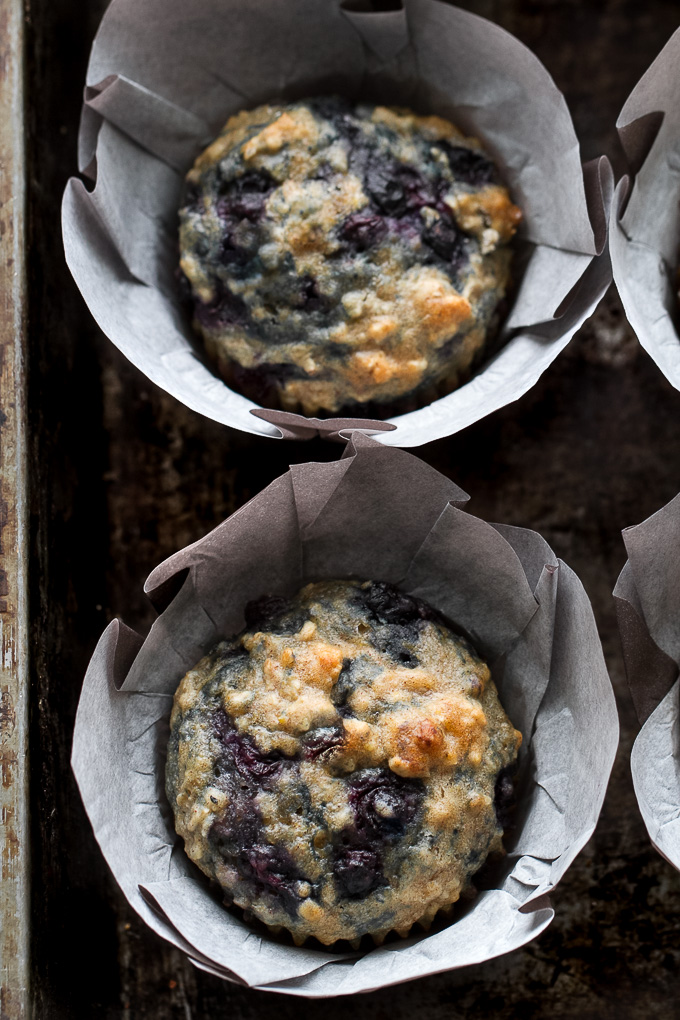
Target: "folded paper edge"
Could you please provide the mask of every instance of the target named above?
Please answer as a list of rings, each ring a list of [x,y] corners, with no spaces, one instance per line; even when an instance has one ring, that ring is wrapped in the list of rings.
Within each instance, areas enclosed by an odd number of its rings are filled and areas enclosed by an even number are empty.
[[[622,222],[637,179],[642,172],[662,128],[666,115],[663,103],[654,98],[657,82],[661,78],[666,80],[680,59],[680,29],[676,29],[644,72],[627,97],[616,120],[616,130],[625,158],[626,174],[618,181],[613,201],[610,225],[610,242],[613,276],[627,319],[643,349],[649,354],[668,380],[676,389],[680,389],[680,381],[671,361],[665,355],[662,344],[650,334],[645,315],[639,314],[635,300],[627,285],[622,253],[628,245],[634,243],[623,229]]]
[[[655,728],[660,724],[652,717],[657,713],[662,714],[667,708],[665,701],[677,701],[680,688],[677,680],[664,697],[656,706],[643,725],[634,742],[631,753],[630,764],[634,790],[640,812],[652,846],[661,857],[676,870],[680,871],[680,850],[675,858],[670,856],[661,846],[662,841],[660,836],[664,827],[657,819],[638,771],[639,764],[638,760],[641,755],[644,742],[650,727]]]
[[[335,442],[346,442],[353,432],[358,431],[370,436],[378,433],[396,431],[397,425],[386,420],[358,418],[338,418],[320,419],[289,412],[263,408],[251,408],[250,414],[272,425],[278,430],[279,434],[276,438],[294,440],[307,440],[319,438]]]
[[[546,894],[533,910],[522,911],[519,907],[516,913],[527,915],[534,921],[533,927],[527,929],[525,936],[516,941],[511,949],[503,949],[472,961],[452,966],[436,966],[428,968],[418,975],[409,974],[404,977],[398,977],[387,984],[375,984],[368,982],[358,987],[345,987],[350,984],[349,977],[352,971],[348,969],[348,977],[332,990],[331,995],[335,997],[369,993],[387,987],[393,987],[421,977],[430,977],[444,972],[465,970],[516,951],[536,939],[554,919],[555,911],[549,898]],[[253,986],[258,990],[298,996],[310,999],[328,999],[329,993],[307,988],[302,983],[291,981]],[[339,964],[328,964],[329,968]]]
[[[615,179],[613,167],[607,155],[602,155],[585,163],[583,167],[585,191],[589,217],[592,224],[595,249],[595,256],[601,256],[607,245],[609,229],[609,221],[615,185]]]
[[[674,685],[679,673],[678,664],[655,643],[649,631],[638,596],[630,559],[627,560],[617,580],[613,593],[627,682],[638,720],[642,726]]]
[[[659,72],[667,61],[677,60],[680,55],[680,28],[673,33],[633,88],[625,101],[616,121],[616,127],[628,164],[630,172],[635,175],[640,171],[653,145],[664,118],[664,110],[651,110],[639,111],[638,104],[646,92],[649,83]]]

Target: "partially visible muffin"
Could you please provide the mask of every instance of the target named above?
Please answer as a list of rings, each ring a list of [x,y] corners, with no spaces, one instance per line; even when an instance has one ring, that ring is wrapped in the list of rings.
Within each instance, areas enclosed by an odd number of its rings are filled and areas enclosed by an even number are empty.
[[[479,143],[442,118],[334,98],[318,98],[302,102],[262,106],[230,118],[219,137],[199,156],[189,174],[180,217],[181,268],[191,289],[195,324],[211,357],[226,380],[258,402],[308,414],[332,413],[428,402],[434,393],[458,386],[494,329],[497,308],[509,284],[511,251],[508,245],[522,216]]]
[[[491,851],[502,850],[502,811],[512,785],[509,777],[521,740],[500,704],[487,667],[464,639],[454,633],[431,607],[383,583],[330,581],[307,585],[294,599],[266,598],[248,606],[246,629],[236,638],[220,643],[183,678],[174,697],[166,776],[167,794],[189,857],[222,887],[226,898],[270,926],[287,928],[298,944],[312,935],[325,944],[370,934],[379,943],[391,929],[405,936],[416,921],[427,927],[438,912],[456,902]]]

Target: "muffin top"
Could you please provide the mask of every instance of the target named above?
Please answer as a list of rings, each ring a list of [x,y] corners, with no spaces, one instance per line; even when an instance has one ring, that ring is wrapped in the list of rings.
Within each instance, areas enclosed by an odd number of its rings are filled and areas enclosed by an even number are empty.
[[[379,942],[390,929],[405,935],[416,921],[427,927],[437,912],[455,902],[491,851],[502,849],[497,795],[506,796],[521,737],[505,715],[487,667],[464,639],[453,632],[432,608],[384,583],[330,580],[307,585],[294,599],[270,598],[248,605],[246,629],[233,640],[221,642],[184,677],[175,694],[166,772],[167,793],[188,855],[226,893],[226,898],[275,928],[286,927],[299,944],[312,935],[326,944],[370,934]]]
[[[432,386],[455,387],[484,342],[509,278],[510,251],[507,247],[521,217],[476,138],[465,138],[448,120],[397,109],[325,98],[261,107],[231,117],[219,137],[199,156],[189,174],[180,219],[181,268],[191,288],[196,326],[221,373],[234,385],[258,401],[305,413],[333,413],[360,405],[387,405],[414,393],[431,399]]]

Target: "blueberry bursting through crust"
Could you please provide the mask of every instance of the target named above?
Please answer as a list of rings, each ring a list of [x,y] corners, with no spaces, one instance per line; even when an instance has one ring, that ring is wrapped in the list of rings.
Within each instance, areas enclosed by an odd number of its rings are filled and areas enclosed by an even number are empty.
[[[194,323],[208,354],[227,381],[261,403],[310,414],[331,414],[341,411],[409,409],[459,385],[495,327],[497,309],[508,285],[511,253],[508,246],[521,217],[480,144],[440,117],[332,98],[318,98],[303,102],[262,106],[232,117],[217,138],[198,158],[188,175],[180,216],[180,264],[193,301]]]
[[[432,607],[381,582],[331,581],[306,585],[294,599],[264,598],[247,606],[245,631],[232,640],[221,642],[182,679],[174,698],[165,785],[188,856],[222,887],[226,898],[273,928],[288,928],[298,945],[311,935],[326,944],[370,934],[379,943],[391,929],[405,936],[416,921],[427,928],[437,912],[454,904],[491,851],[501,851],[507,801],[512,792],[510,774],[521,740],[500,704],[487,667],[463,638],[454,634]]]

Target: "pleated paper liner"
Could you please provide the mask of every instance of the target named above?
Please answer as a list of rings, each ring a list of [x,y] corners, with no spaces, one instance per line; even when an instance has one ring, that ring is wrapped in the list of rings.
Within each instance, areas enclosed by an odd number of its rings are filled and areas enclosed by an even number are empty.
[[[467,497],[454,483],[414,457],[354,431],[338,462],[296,465],[211,533],[154,569],[144,588],[160,614],[145,639],[114,620],[102,635],[87,672],[78,711],[73,748],[73,765],[84,803],[105,858],[130,904],[153,930],[186,953],[202,969],[251,986],[315,997],[359,992],[485,960],[525,944],[542,931],[554,915],[547,896],[595,828],[618,742],[618,716],[591,608],[580,581],[535,532],[486,523],[463,510]],[[381,947],[360,945],[360,951],[297,947],[245,922],[219,903],[183,852],[162,787],[171,698],[182,676],[220,639],[243,629],[245,604],[263,594],[292,595],[308,580],[332,577],[381,579],[425,600],[469,636],[490,667],[504,708],[525,739],[520,752],[515,827],[506,832],[506,856],[490,870],[473,902],[458,906],[450,923],[437,916],[428,935],[412,928],[406,941],[389,934]],[[342,422],[305,423],[308,431],[348,438]]]
[[[446,395],[439,386],[418,396],[428,404],[416,409],[381,409],[376,416],[394,416],[399,432],[381,438],[388,444],[414,446],[450,435],[520,397],[536,382],[599,302],[612,277],[605,246],[612,185],[611,167],[604,158],[582,167],[575,130],[564,98],[536,56],[499,26],[439,0],[406,0],[401,10],[375,12],[333,0],[288,0],[283,4],[265,0],[113,0],[99,28],[89,63],[79,142],[79,170],[96,181],[92,191],[73,178],[65,190],[62,221],[67,262],[93,315],[105,333],[142,372],[189,407],[221,423],[255,434],[273,434],[248,412],[257,404],[224,384],[195,351],[196,338],[185,315],[177,279],[177,215],[184,176],[198,154],[234,112],[278,97],[295,98],[332,92],[440,114],[485,144],[525,217],[520,240],[529,256],[512,305],[504,319],[497,353],[472,366],[473,377]],[[375,412],[351,410],[363,418]]]
[[[653,845],[676,869],[680,870],[680,763],[678,757],[678,734],[680,730],[680,576],[680,495],[645,521],[623,532],[628,558],[614,589],[627,678],[641,727],[631,754],[631,768],[638,804]]]
[[[610,237],[610,247],[614,279],[628,319],[643,347],[675,388],[680,390],[680,304],[678,298],[678,265],[680,261],[680,177],[677,170],[680,157],[680,28],[674,34],[632,91],[617,120],[619,137],[627,159],[628,173],[619,181],[613,201]]]

